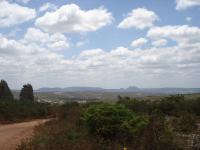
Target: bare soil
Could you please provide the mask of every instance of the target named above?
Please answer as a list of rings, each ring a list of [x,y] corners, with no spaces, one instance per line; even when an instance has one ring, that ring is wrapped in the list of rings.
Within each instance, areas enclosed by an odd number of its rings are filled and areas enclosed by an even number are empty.
[[[47,121],[49,119],[39,119],[41,120],[37,120],[26,122],[18,123],[3,125],[0,124],[0,150],[15,150],[17,146],[18,145],[19,145],[22,140],[25,139],[30,138],[33,133],[35,125],[36,126]]]

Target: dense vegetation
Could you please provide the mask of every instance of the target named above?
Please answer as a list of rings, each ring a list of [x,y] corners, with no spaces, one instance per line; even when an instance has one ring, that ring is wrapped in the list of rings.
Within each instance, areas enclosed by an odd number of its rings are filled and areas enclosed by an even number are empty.
[[[3,80],[1,80],[0,85],[0,100],[5,100],[5,99],[9,100],[13,100],[14,98],[12,93],[9,87],[8,86],[7,82]]]
[[[26,84],[28,85],[24,85],[20,93],[20,100],[23,101],[34,101],[34,97],[32,85],[30,84]]]
[[[31,102],[27,102],[15,100],[1,100],[0,103],[0,122],[2,123],[13,122],[17,122],[31,119],[42,118],[46,117],[50,115],[50,111],[51,109],[50,105],[45,103]]]
[[[39,126],[36,130],[35,135],[29,141],[25,141],[19,146],[19,150],[52,150],[56,149],[61,150],[67,149],[82,150],[106,150],[121,149],[125,147],[132,150],[169,150],[184,149],[187,144],[178,135],[195,133],[197,129],[198,117],[199,119],[200,100],[199,98],[192,100],[187,100],[181,95],[175,95],[173,96],[165,97],[159,100],[151,101],[132,99],[128,97],[119,97],[119,101],[116,103],[109,103],[105,102],[81,104],[75,103],[66,103],[65,105],[57,106],[56,112],[57,119],[49,121],[44,125]]]
[[[19,100],[15,99],[14,98],[12,93],[9,87],[6,82],[7,81],[2,80],[0,83],[0,123],[15,122],[27,120],[37,118],[43,118],[49,116],[51,108],[49,104],[45,103],[41,103],[34,101],[33,90],[32,86],[30,84],[24,85],[21,91]]]
[[[87,128],[90,134],[95,137],[99,136],[100,137],[107,140],[113,140],[117,139],[122,141],[128,139],[130,139],[138,135],[141,131],[147,124],[146,120],[139,116],[134,115],[132,112],[121,105],[111,104],[101,103],[103,104],[99,104],[88,107],[88,108],[84,114],[84,120]]]
[[[136,113],[145,113],[150,114],[154,111],[156,110],[161,112],[166,115],[176,116],[180,114],[181,113],[186,112],[191,113],[196,115],[200,115],[200,98],[194,99],[184,99],[186,98],[182,95],[174,95],[170,96],[161,98],[163,99],[152,101],[154,100],[144,100],[130,99],[129,97],[125,97],[123,98],[119,97],[119,99],[118,103],[124,105],[131,110]]]

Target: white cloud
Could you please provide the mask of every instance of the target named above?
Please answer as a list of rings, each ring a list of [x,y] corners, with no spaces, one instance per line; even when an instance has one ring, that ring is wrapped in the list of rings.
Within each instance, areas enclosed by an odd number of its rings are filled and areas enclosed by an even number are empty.
[[[24,38],[27,43],[30,42],[35,42],[41,44],[43,46],[47,46],[53,50],[61,50],[65,49],[69,47],[69,43],[67,38],[65,37],[66,36],[60,33],[57,33],[51,34],[43,32],[39,29],[33,28],[29,28],[26,33],[24,37]]]
[[[70,5],[65,5],[53,12],[49,12],[45,13],[45,15],[37,19],[35,23],[36,26],[41,28],[45,30],[45,31],[54,32],[82,32],[95,31],[111,23],[113,18],[111,13],[106,10],[106,9],[101,7],[96,9],[88,10],[81,10],[80,7],[74,4],[68,4]]]
[[[44,3],[39,9],[39,12],[43,12],[48,10],[53,11],[55,11],[57,8],[58,7],[54,4],[47,2],[48,3]]]
[[[200,6],[200,0],[176,0],[176,9],[178,10],[182,10],[192,7],[196,6]]]
[[[152,28],[148,31],[147,36],[153,39],[157,40],[161,38],[168,38],[172,40],[178,42],[176,43],[181,44],[196,43],[200,42],[200,28],[196,27],[192,27],[187,25],[184,25],[180,26],[172,26],[154,27]]]
[[[31,42],[36,42],[44,44],[48,42],[49,40],[49,34],[47,33],[42,32],[40,29],[32,28],[28,28],[26,34],[24,35],[24,39],[25,39],[30,42],[33,41]]]
[[[152,42],[152,45],[156,47],[166,46],[167,42],[167,40],[165,39],[158,39],[160,40],[156,40]]]
[[[153,26],[153,23],[160,18],[156,15],[156,13],[147,9],[143,8],[136,8],[138,9],[133,9],[132,12],[130,12],[126,18],[118,25],[118,28],[122,28],[124,29],[131,28],[142,29]]]
[[[59,33],[55,33],[51,35],[50,36],[50,44],[49,42],[48,47],[52,49],[59,50],[67,49],[69,46],[70,45],[68,40],[63,34]]]
[[[195,87],[199,86],[200,62],[200,37],[200,28],[187,26],[165,26],[163,27],[154,27],[150,29],[147,35],[154,41],[164,39],[171,40],[175,40],[177,44],[160,47],[152,47],[139,50],[123,47],[118,47],[111,50],[98,49],[86,50],[83,51],[79,54],[70,58],[66,58],[63,54],[57,53],[57,51],[53,51],[48,47],[44,47],[35,39],[27,43],[23,43],[21,40],[17,41],[0,36],[0,68],[1,78],[9,79],[7,81],[19,81],[20,87],[22,82],[31,82],[35,88],[43,86],[71,86],[75,85],[88,86],[117,87],[124,87],[128,85],[137,85],[145,87],[154,85],[155,86],[195,86]],[[50,37],[53,35],[51,34],[42,33],[46,35],[40,37],[42,38]],[[53,38],[57,39],[58,37]]]
[[[22,51],[23,46],[19,43],[14,40],[9,40],[1,35],[0,36],[0,52],[1,56],[6,55],[13,55],[21,53]],[[14,45],[14,49],[13,47]]]
[[[36,17],[36,13],[35,9],[27,8],[29,7],[24,7],[14,3],[10,3],[6,1],[2,0],[4,1],[0,1],[0,27],[8,27],[23,23],[24,22],[28,21]]]
[[[144,38],[141,38],[137,39],[131,42],[131,46],[134,47],[139,47],[147,43],[148,41],[148,40]]]

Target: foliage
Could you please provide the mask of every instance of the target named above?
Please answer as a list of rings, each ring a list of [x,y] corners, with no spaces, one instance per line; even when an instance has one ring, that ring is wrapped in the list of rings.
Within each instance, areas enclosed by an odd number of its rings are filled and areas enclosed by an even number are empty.
[[[34,101],[34,97],[32,85],[30,84],[26,84],[28,85],[23,85],[23,88],[21,89],[20,96],[20,100],[23,101]]]
[[[45,103],[34,102],[33,89],[31,85],[30,84],[24,85],[21,91],[20,96],[20,101],[18,100],[14,100],[12,93],[7,84],[6,81],[2,80],[1,79],[0,86],[0,122],[12,122],[21,121],[26,119],[30,119],[44,117],[50,115],[51,108],[49,104]]]
[[[67,103],[62,106],[58,106],[57,111],[65,112],[62,116],[43,125],[37,127],[36,131],[33,137],[28,141],[24,141],[18,148],[18,150],[52,150],[56,149],[60,150],[64,149],[69,150],[73,149],[78,150],[103,150],[122,149],[125,145],[128,149],[149,150],[153,149],[158,150],[162,149],[165,150],[172,150],[176,148],[176,146],[173,140],[173,135],[169,129],[165,121],[164,115],[154,111],[150,117],[148,124],[145,120],[140,117],[136,116],[130,111],[120,105],[111,104],[107,103],[90,104],[82,105],[84,104]],[[90,127],[94,128],[94,132],[89,134],[88,133]],[[80,123],[83,113],[84,121],[87,125]],[[90,117],[91,119],[93,123],[91,124],[87,122]],[[103,137],[99,135],[106,135],[106,138],[101,138]],[[99,127],[100,130],[96,131],[98,130],[94,127]],[[118,135],[113,135],[115,131]],[[127,140],[126,137],[131,137]],[[110,130],[106,130],[107,127]]]
[[[10,101],[6,100],[1,100],[0,103],[0,122],[14,122],[21,121],[27,119],[36,118],[47,117],[49,114],[50,116],[50,105],[45,103],[31,102],[27,102],[15,100]]]
[[[157,101],[141,100],[136,99],[132,99],[125,97],[121,97],[118,103],[123,105],[127,108],[131,110],[136,113],[146,113],[151,114],[153,111],[158,110],[159,110],[166,115],[173,115],[177,116],[180,112],[184,112],[193,113],[197,115],[200,115],[200,98],[194,99],[186,100],[183,95],[174,95],[166,97],[165,97]]]
[[[75,115],[75,113],[73,114],[73,111],[77,111],[77,110],[81,111],[82,108],[80,106],[77,102],[66,102],[65,104],[58,106],[55,113],[58,118],[61,119],[66,119],[70,117],[71,117],[71,115]]]
[[[143,133],[143,135],[138,139],[138,143],[139,143],[136,148],[136,149],[149,150],[170,150],[176,150],[177,148],[177,146],[174,140],[174,136],[167,123],[166,122],[164,115],[158,111],[154,111],[150,117],[148,126],[147,127]]]
[[[150,113],[153,109],[153,105],[152,105],[153,103],[147,100],[129,99],[131,98],[126,97],[124,98],[122,98],[116,103],[124,105],[125,107],[129,109],[135,113]]]
[[[57,112],[58,118],[52,120],[48,122],[43,125],[37,127],[36,131],[33,137],[30,141],[24,141],[18,148],[18,150],[56,150],[54,149],[61,150],[65,149],[68,150],[77,149],[84,150],[91,150],[96,148],[89,148],[92,147],[93,140],[86,136],[85,131],[83,127],[80,123],[80,119],[83,112],[83,107],[76,103],[70,103],[70,102],[63,105],[57,107],[56,114]]]
[[[181,95],[174,95],[172,96],[164,97],[159,100],[144,100],[132,99],[128,97],[119,97],[120,100],[115,104],[99,102],[93,103],[79,104],[75,102],[66,103],[62,105],[55,105],[53,106],[56,119],[38,127],[37,128],[33,137],[28,141],[23,142],[19,147],[18,150],[52,150],[56,149],[60,150],[64,149],[87,150],[103,150],[122,149],[125,145],[128,149],[147,150],[173,150],[180,149],[180,143],[178,141],[177,133],[191,133],[195,132],[196,118],[193,116],[199,114],[200,98],[187,100]],[[176,125],[171,118],[177,118]],[[177,127],[176,132],[174,132],[174,125]]]
[[[1,80],[0,85],[0,100],[5,100],[3,99],[9,100],[13,100],[14,98],[12,93],[9,87],[8,86],[7,82],[3,80]]]
[[[103,104],[93,105],[88,108],[84,114],[84,120],[86,124],[88,130],[91,135],[103,137],[105,139],[113,140],[117,138],[126,138],[135,136],[146,126],[147,122],[146,120],[138,116],[136,116],[130,111],[121,105],[116,105],[112,104],[102,103]]]
[[[197,120],[194,115],[187,113],[182,113],[178,119],[177,117],[175,124],[174,122],[174,126],[176,130],[176,131],[186,133],[190,133],[196,130],[197,128],[197,123],[196,119]]]

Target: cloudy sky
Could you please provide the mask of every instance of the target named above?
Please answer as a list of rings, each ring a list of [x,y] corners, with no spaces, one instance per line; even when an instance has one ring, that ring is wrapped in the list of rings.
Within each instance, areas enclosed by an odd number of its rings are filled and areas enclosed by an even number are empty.
[[[49,87],[88,86],[95,86],[107,88],[116,88],[132,86],[145,87],[200,87],[200,0],[125,0],[121,1],[111,0],[56,0],[52,1],[48,0],[0,0],[0,78],[6,80],[12,88],[19,88],[25,83],[29,82],[36,88],[48,86]]]

